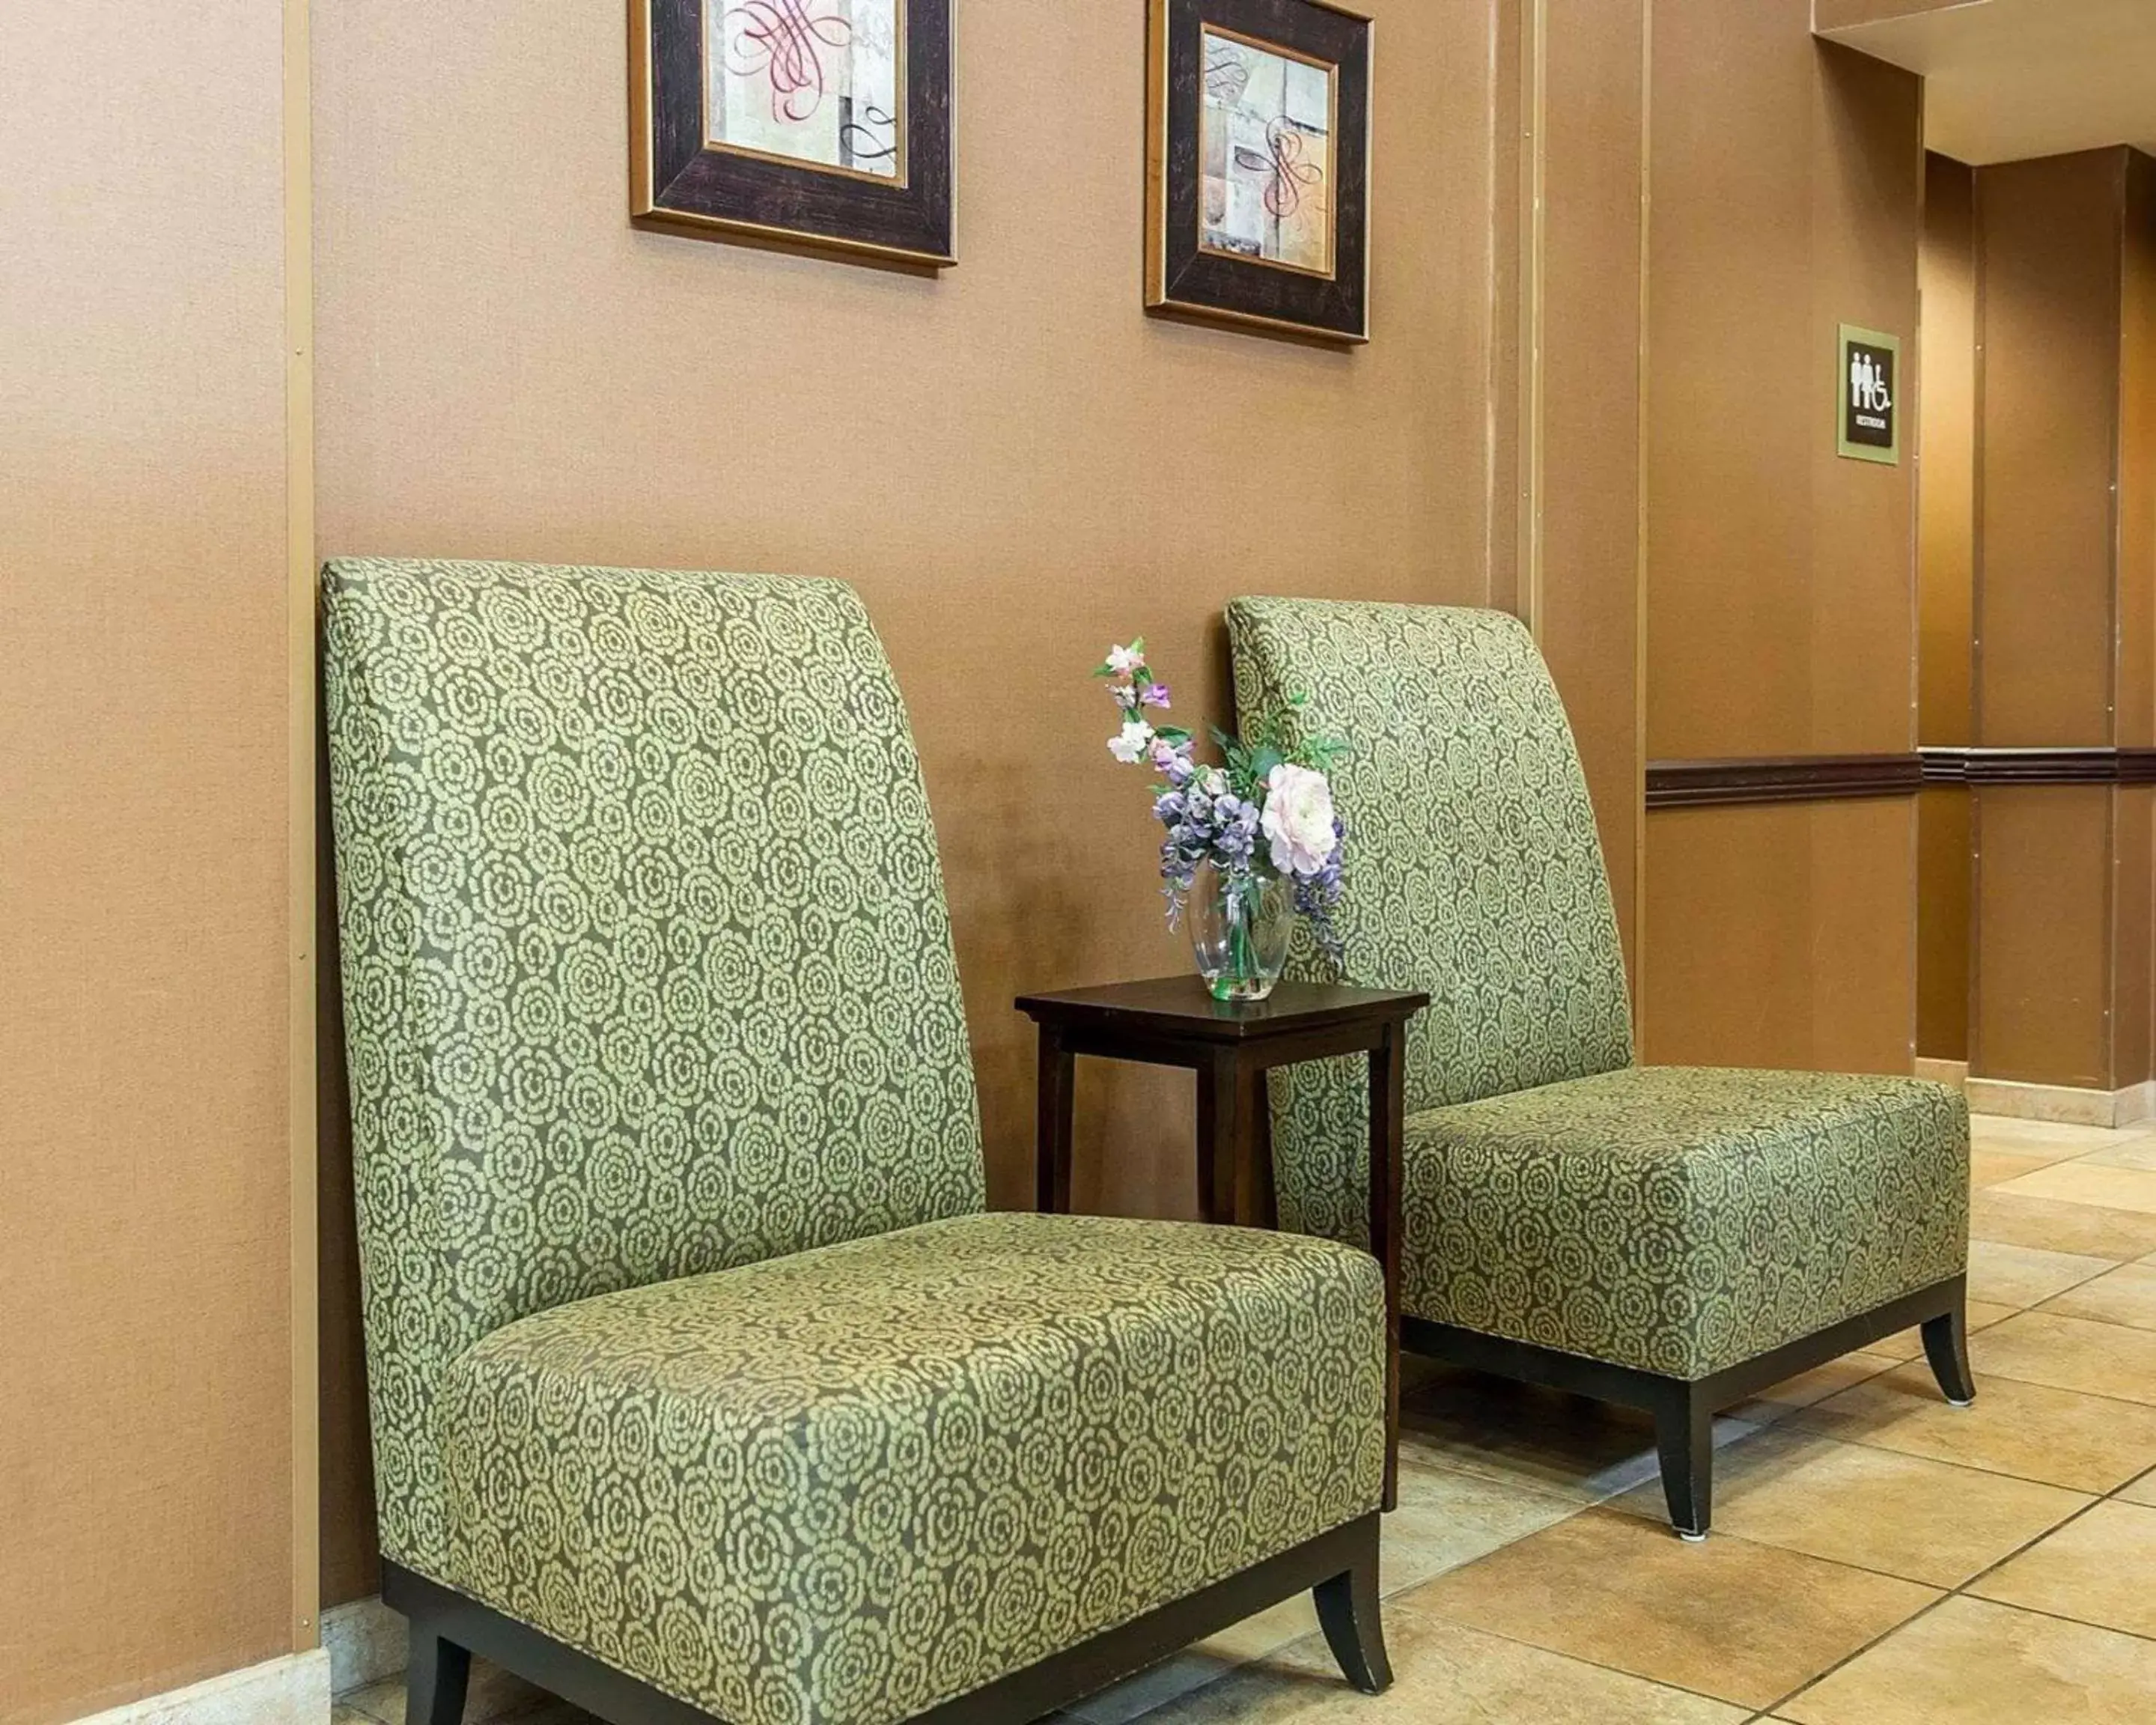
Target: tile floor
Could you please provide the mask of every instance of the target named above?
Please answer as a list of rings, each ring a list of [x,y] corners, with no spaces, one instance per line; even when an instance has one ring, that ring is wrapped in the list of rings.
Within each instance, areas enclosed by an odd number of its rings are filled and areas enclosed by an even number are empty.
[[[1666,1529],[1645,1420],[1594,1404],[1466,1374],[1411,1367],[1399,1512],[1387,1522],[1384,1585],[1395,1687],[1373,1700],[1345,1688],[1301,1600],[1258,1617],[1071,1711],[1081,1725],[1207,1725],[1244,1720],[1305,1725],[1984,1725],[2072,1720],[2082,1725],[2156,1722],[2156,1127],[2121,1132],[1983,1118],[1977,1122],[1970,1347],[1980,1395],[1967,1411],[1941,1403],[1912,1332],[1775,1387],[1719,1421],[1715,1534],[1702,1546],[1681,1544]],[[491,1672],[480,1682],[470,1716],[525,1725],[581,1725],[583,1717]],[[392,1682],[341,1697],[336,1725],[403,1725],[401,1686]]]

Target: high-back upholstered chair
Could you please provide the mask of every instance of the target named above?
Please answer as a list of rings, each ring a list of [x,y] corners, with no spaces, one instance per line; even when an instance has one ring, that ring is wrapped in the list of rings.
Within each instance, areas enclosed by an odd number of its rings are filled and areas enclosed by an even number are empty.
[[[1373,1690],[1387,1678],[1374,1603],[1385,1317],[1375,1261],[1328,1242],[1195,1225],[986,1214],[975,1090],[930,814],[900,694],[852,592],[827,582],[469,564],[346,562],[325,576],[327,699],[368,1365],[386,1598],[412,1619],[411,1725],[454,1725],[474,1648],[620,1725],[886,1725],[899,1719],[1027,1720],[1306,1586],[1352,1679]]]
[[[1956,1402],[1971,1397],[1963,1337],[1968,1217],[1968,1119],[1957,1092],[1912,1079],[1637,1066],[1617,924],[1587,790],[1564,711],[1529,634],[1496,611],[1246,598],[1228,612],[1238,699],[1248,716],[1305,695],[1297,721],[1354,744],[1335,787],[1350,836],[1348,893],[1337,915],[1353,983],[1427,989],[1434,1001],[1409,1034],[1403,1206],[1403,1341],[1416,1352],[1651,1411],[1672,1523],[1695,1538],[1709,1527],[1712,1413],[1785,1376],[1917,1322],[1941,1388]],[[1342,1240],[1363,1235],[1363,1092],[1345,1070],[1303,1066],[1273,1076],[1273,1122],[1279,1206],[1286,1225]]]

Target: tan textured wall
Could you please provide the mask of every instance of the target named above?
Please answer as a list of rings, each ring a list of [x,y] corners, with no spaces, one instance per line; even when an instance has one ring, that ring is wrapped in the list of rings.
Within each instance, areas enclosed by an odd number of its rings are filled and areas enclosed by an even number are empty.
[[[1833,440],[1837,325],[1853,322],[1914,337],[1922,177],[1920,84],[1913,76],[1808,37],[1806,0],[1731,7],[1714,0],[1657,0],[1654,8],[1650,258],[1646,727],[1650,758],[1904,752],[1914,743],[1914,470],[1838,459]],[[1913,798],[1878,804],[1660,813],[1648,819],[1645,1047],[1650,1059],[1908,1070],[1914,1038],[1916,813]],[[1849,1003],[1850,1018],[1837,1026],[1820,1015],[1825,1002]]]
[[[1983,291],[1979,628],[1976,703],[1979,740],[1988,747],[2086,746],[2109,742],[2115,651],[2113,482],[2120,384],[2121,209],[2123,151],[2107,150],[1983,168],[1976,175]]]
[[[1985,788],[1973,797],[1979,870],[1975,903],[1976,973],[1972,1019],[1971,1071],[1988,1078],[2107,1091],[2113,1088],[2107,1023],[2112,928],[2112,803],[2119,793],[2102,787]]]
[[[1919,737],[1926,746],[1965,746],[1973,740],[1974,721],[1976,297],[1974,175],[1967,166],[1935,154],[1927,157],[1923,237],[1920,259],[1922,391],[1918,404]],[[1929,1059],[1963,1061],[1968,1054],[1971,885],[1970,810],[1964,791],[1925,793],[1920,805],[1918,1054]]]
[[[2156,160],[2136,151],[2127,156],[2123,211],[2118,551],[2119,660],[2115,735],[2120,747],[2144,748],[2156,743]],[[2123,793],[2117,807],[2114,890],[2114,1072],[2119,1088],[2156,1076],[2156,792]]]
[[[1677,1063],[1907,1072],[1917,933],[1909,899],[1916,826],[1908,799],[1657,812],[1648,822],[1645,918],[1651,943],[1645,986],[1648,1059]]]
[[[939,282],[629,230],[624,218],[625,79],[620,8],[554,0],[507,9],[353,0],[316,21],[321,538],[326,552],[429,553],[786,571],[846,577],[861,587],[911,701],[939,828],[973,1029],[995,1197],[1025,1198],[1031,1135],[1031,1028],[1010,1007],[1019,989],[1183,968],[1188,953],[1162,928],[1142,783],[1106,756],[1111,710],[1088,675],[1107,642],[1142,632],[1189,712],[1226,714],[1223,602],[1253,590],[1481,603],[1488,597],[1492,59],[1490,8],[1383,0],[1378,13],[1373,346],[1342,353],[1147,321],[1139,310],[1144,96],[1140,8],[961,3],[959,266]],[[1090,1066],[1081,1082],[1080,1203],[1174,1214],[1191,1209],[1188,1077]],[[326,1585],[331,1599],[367,1585],[358,1385],[326,1385]],[[330,1291],[325,1335],[350,1337],[349,1289]],[[346,1178],[335,1138],[326,1147],[325,1189]]]
[[[1980,324],[1976,736],[1985,747],[2099,747],[2128,741],[2148,722],[2150,592],[2121,561],[2120,465],[2128,151],[2112,149],[1981,168],[1976,173]],[[1986,790],[1974,798],[1977,942],[1971,1068],[1983,1076],[2107,1091],[2139,1081],[2148,1068],[2148,870],[2144,796],[2096,789]]]
[[[7,343],[0,408],[0,1721],[21,1725],[65,1719],[274,1656],[290,1644],[292,1504],[286,1125],[285,545],[280,15],[277,6],[165,8],[128,21],[64,0],[17,0],[1,10],[0,323]]]

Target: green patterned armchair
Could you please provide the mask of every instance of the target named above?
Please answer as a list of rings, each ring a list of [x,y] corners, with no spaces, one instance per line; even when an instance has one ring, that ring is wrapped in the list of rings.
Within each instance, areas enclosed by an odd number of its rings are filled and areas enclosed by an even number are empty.
[[[1499,612],[1366,603],[1243,598],[1228,610],[1237,694],[1246,720],[1305,695],[1296,721],[1356,745],[1336,776],[1337,803],[1350,831],[1348,891],[1338,914],[1350,983],[1428,990],[1434,1000],[1409,1034],[1403,1209],[1403,1340],[1414,1352],[1646,1409],[1655,1416],[1666,1495],[1678,1532],[1702,1538],[1710,1525],[1712,1413],[1784,1377],[1916,1323],[1946,1396],[1969,1399],[1964,1317],[1968,1207],[1968,1113],[1956,1091],[1911,1079],[1637,1066],[1614,912],[1584,777],[1562,704],[1527,630]],[[1337,1064],[1290,1069],[1272,1077],[1276,1181],[1285,1225],[1342,1241],[1365,1236],[1364,1096],[1353,1073]]]
[[[1224,1228],[987,1213],[974,1086],[932,826],[902,702],[868,619],[850,589],[826,582],[495,565],[337,562],[324,576],[326,696],[369,1381],[386,1599],[412,1620],[409,1725],[455,1725],[474,1649],[619,1725],[870,1725],[1033,1718],[1306,1587],[1349,1678],[1373,1692],[1389,1680],[1375,1606],[1385,1313],[1375,1261],[1328,1241]]]

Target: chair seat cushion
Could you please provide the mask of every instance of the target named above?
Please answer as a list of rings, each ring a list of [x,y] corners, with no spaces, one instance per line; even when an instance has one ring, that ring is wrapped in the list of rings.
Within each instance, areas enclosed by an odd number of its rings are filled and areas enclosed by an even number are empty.
[[[1780,1071],[1633,1067],[1414,1115],[1406,1122],[1403,1301],[1409,1315],[1689,1380],[1706,1376],[1964,1271],[1968,1237],[1969,1117],[1958,1091],[1915,1080]]]
[[[1256,1231],[1095,1219],[989,1214],[952,1219],[726,1271],[593,1298],[516,1322],[451,1363],[437,1414],[448,1471],[452,1574],[438,1579],[736,1725],[886,1725],[977,1687],[1374,1509],[1383,1466],[1382,1282],[1373,1259],[1327,1242]]]

